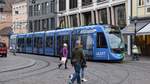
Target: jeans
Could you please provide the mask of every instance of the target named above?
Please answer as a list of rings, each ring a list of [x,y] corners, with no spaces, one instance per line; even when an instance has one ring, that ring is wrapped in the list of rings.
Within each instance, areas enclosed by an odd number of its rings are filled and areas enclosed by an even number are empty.
[[[81,78],[84,78],[84,70],[85,70],[83,66],[81,69]]]
[[[75,74],[74,72],[73,77],[71,80],[73,84],[74,82],[77,78],[77,84],[81,84],[81,80],[80,75],[81,66],[80,63],[78,63],[74,64],[74,66]]]
[[[139,59],[139,55],[141,54],[133,54],[132,60],[134,60],[138,61]]]

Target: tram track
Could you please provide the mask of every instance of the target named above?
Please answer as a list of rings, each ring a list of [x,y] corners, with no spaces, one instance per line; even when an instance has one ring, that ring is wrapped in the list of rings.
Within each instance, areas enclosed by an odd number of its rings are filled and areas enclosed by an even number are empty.
[[[150,73],[149,69],[150,69],[150,66],[149,68],[145,67],[144,66],[146,64],[147,67],[148,63],[142,63],[136,62],[137,63],[132,62],[128,62],[130,63],[126,63],[125,65],[119,64],[113,65],[111,66],[116,66],[121,68],[126,71],[127,71],[128,75],[127,73],[126,77],[119,82],[115,84],[122,84],[129,78],[130,74],[132,74],[136,72],[139,73],[137,72],[141,73],[140,72]],[[143,64],[144,64],[144,65],[143,65]]]
[[[10,69],[9,73],[12,73],[20,71],[25,70],[25,71],[24,71],[18,74],[22,74],[20,76],[16,76],[18,75],[16,74],[15,73],[16,77],[3,80],[0,81],[0,84],[5,84],[7,82],[15,80],[27,78],[28,77],[41,75],[45,73],[53,71],[57,69],[58,68],[54,67],[56,68],[46,69],[49,68],[50,64],[51,65],[49,61],[44,60],[40,59],[35,59],[37,60],[41,60],[39,61],[45,62],[45,65],[37,68],[32,68],[34,69],[28,70],[26,71],[25,69],[28,69],[34,67],[37,63],[33,66],[28,67],[24,68],[16,69],[17,70],[13,70],[11,71]],[[8,71],[4,72],[1,72],[1,74],[7,74]]]
[[[96,63],[92,62],[92,63],[89,62],[90,65],[88,65],[90,69],[86,71],[86,73],[91,75],[91,76],[95,78],[94,80],[92,79],[94,82],[101,83],[102,81],[102,84],[125,84],[123,83],[127,81],[131,74],[135,74],[133,73],[134,71],[139,72],[137,71],[141,72],[145,72],[144,71],[148,72],[148,66],[147,68],[141,65],[143,65],[143,64],[140,63],[140,67],[139,64],[134,63],[130,62],[125,64],[115,63]],[[40,63],[43,63],[42,66],[36,68],[32,68],[36,66],[38,62],[34,65],[34,66],[22,69],[21,70],[23,70],[27,69],[27,70],[22,72],[21,74],[20,72],[21,76],[0,81],[0,84],[6,84],[8,82],[16,81],[18,80],[27,78],[35,76],[39,76],[45,74],[49,72],[53,72],[53,71],[57,70],[57,67],[51,67],[52,64],[58,64],[58,61],[51,59],[47,59],[47,57],[35,56],[33,56],[33,58],[29,56],[30,57],[26,57],[29,58],[41,61]],[[118,70],[120,74],[122,71],[124,74],[124,76],[118,75],[116,74],[118,73],[112,73],[116,70]],[[113,80],[112,77],[116,77],[113,79],[117,79],[118,77],[118,80]],[[14,73],[15,71],[9,71]],[[16,69],[16,73],[18,71],[20,70],[17,70]],[[144,65],[148,65],[149,64],[144,64]],[[100,64],[100,66],[96,66],[98,65]],[[91,84],[89,83],[87,82],[87,84]],[[8,72],[3,72],[6,73]],[[1,74],[3,74],[2,72]],[[102,72],[102,76],[101,74]],[[97,68],[94,68],[95,67]],[[104,69],[101,69],[102,68]]]
[[[110,68],[114,68],[114,65],[117,69],[118,70],[126,72],[126,75],[122,78],[124,79],[119,80],[118,82],[114,83],[110,82],[112,83],[108,82],[111,80],[107,79],[105,79],[100,75],[98,75],[96,74],[101,72],[104,73],[108,75],[108,79],[110,74],[109,75],[108,71],[100,70],[98,71],[88,71],[89,73],[94,75],[105,82],[105,84],[123,84],[125,80],[126,81],[127,80],[130,75],[130,74],[129,70],[125,69],[124,69],[121,67],[117,65],[111,64],[111,67],[110,64],[106,63],[99,63],[103,66],[100,67],[104,66],[102,67],[107,67],[107,69],[105,70],[108,70]],[[97,68],[99,68],[98,65]],[[110,72],[111,72],[111,71],[110,70]]]

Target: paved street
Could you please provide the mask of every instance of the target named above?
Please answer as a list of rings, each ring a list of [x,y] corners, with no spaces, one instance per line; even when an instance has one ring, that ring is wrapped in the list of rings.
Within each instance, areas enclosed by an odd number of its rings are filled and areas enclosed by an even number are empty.
[[[59,62],[59,59],[55,57],[41,56],[37,55],[23,54],[17,54],[17,56],[12,56],[12,54],[9,54],[7,58],[0,58],[0,84],[67,84],[68,79],[68,75],[72,73],[73,71],[73,67],[68,62],[69,66],[69,69],[64,69],[64,67],[57,69],[57,66]],[[148,58],[141,58],[141,60],[139,61],[130,61],[130,57],[129,57],[122,63],[113,63],[95,62],[91,62],[91,61],[87,63],[88,66],[86,70],[86,77],[88,81],[83,83],[84,84],[149,84],[150,80],[150,59]]]

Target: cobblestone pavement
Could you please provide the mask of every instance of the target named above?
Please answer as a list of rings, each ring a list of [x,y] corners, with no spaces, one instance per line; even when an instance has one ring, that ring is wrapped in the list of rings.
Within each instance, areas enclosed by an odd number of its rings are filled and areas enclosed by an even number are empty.
[[[73,73],[73,68],[68,61],[69,68],[68,69],[64,69],[64,67],[58,69],[57,66],[59,62],[59,58],[53,57],[44,56],[25,54],[17,54],[17,56],[12,56],[9,53],[8,58],[0,58],[0,84],[67,84],[69,74]],[[150,58],[141,58],[140,61],[132,61],[131,62],[130,57],[127,57],[124,62],[120,63],[113,63],[95,62],[91,62],[91,61],[87,63],[88,67],[87,66],[85,76],[88,81],[86,82],[81,83],[84,84],[150,84]],[[2,67],[7,67],[7,69],[3,69],[3,71],[1,71]],[[12,69],[14,70],[9,70]],[[30,63],[30,67],[29,65]],[[11,69],[10,67],[11,65]]]

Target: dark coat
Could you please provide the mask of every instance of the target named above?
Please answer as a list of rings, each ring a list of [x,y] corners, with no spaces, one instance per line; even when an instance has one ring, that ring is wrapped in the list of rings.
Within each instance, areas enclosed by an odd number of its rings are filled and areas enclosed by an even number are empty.
[[[82,48],[77,47],[73,49],[71,59],[71,64],[75,65],[73,64],[77,63],[80,63],[81,64],[84,58],[84,54]]]

